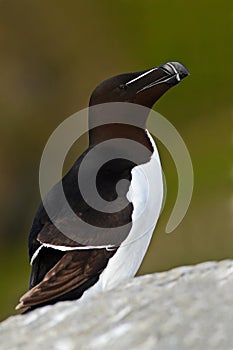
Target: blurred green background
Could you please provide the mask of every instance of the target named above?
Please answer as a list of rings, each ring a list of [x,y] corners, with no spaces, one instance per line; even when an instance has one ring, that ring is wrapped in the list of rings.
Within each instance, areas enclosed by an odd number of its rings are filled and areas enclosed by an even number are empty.
[[[232,212],[232,198],[231,194],[232,168],[230,160],[233,109],[232,92],[233,72],[232,68],[233,56],[232,40],[233,8],[232,1],[196,1],[188,2],[183,0],[165,1],[140,0],[96,1],[28,1],[6,1],[0,0],[0,105],[1,109],[0,128],[1,137],[0,160],[0,211],[1,215],[0,256],[1,281],[0,298],[0,319],[12,314],[19,297],[27,288],[30,269],[27,254],[27,237],[33,217],[40,200],[38,184],[38,168],[43,147],[51,133],[66,117],[87,106],[90,93],[97,84],[106,78],[120,73],[147,69],[169,61],[182,61],[190,71],[191,76],[166,94],[154,108],[174,124],[186,143],[193,161],[195,180],[193,199],[187,215],[178,228],[171,234],[165,234],[165,227],[177,194],[177,176],[174,164],[164,146],[159,144],[162,160],[168,183],[168,195],[167,202],[152,242],[139,273],[143,274],[166,270],[176,266],[233,257]],[[67,165],[72,163],[76,155],[71,152]]]

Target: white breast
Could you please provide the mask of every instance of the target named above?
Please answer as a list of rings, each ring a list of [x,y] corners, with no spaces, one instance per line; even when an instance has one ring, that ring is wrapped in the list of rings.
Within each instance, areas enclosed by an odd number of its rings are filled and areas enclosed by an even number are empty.
[[[127,196],[128,200],[133,203],[132,226],[129,234],[125,240],[118,249],[114,256],[109,261],[107,266],[101,275],[99,281],[91,289],[105,290],[112,288],[120,282],[135,275],[140,266],[148,247],[161,210],[163,197],[163,191],[162,170],[157,148],[152,138],[148,133],[149,136],[154,149],[154,151],[149,162],[142,165],[137,166],[133,168],[131,184]]]

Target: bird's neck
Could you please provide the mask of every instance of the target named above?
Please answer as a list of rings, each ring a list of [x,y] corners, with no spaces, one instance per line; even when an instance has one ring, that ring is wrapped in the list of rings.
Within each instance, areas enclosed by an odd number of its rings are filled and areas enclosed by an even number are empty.
[[[151,142],[145,129],[143,128],[125,124],[106,124],[94,128],[89,131],[89,145],[92,147],[105,141],[113,139],[127,139],[132,140],[146,147],[149,151],[153,152],[153,148]]]
[[[115,139],[129,139],[135,141],[144,146],[150,151],[153,152],[153,148],[146,129],[146,123],[150,109],[132,104],[120,104],[105,104],[93,106],[89,110],[89,145],[92,146],[96,145],[108,140]]]

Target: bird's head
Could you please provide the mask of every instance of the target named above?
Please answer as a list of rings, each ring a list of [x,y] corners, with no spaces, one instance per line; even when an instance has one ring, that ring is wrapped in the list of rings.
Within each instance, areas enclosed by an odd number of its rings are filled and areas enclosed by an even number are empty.
[[[139,72],[122,74],[108,79],[99,84],[93,92],[90,99],[90,106],[111,102],[124,102],[135,103],[146,107],[151,108],[154,104],[165,92],[178,83],[189,74],[188,70],[179,62],[168,62],[158,67],[151,69]]]
[[[154,104],[165,92],[178,83],[190,73],[186,69],[180,62],[168,62],[158,67],[140,72],[122,74],[108,79],[104,81],[96,87],[91,96],[89,106],[90,106],[89,115],[89,140],[90,144],[94,144],[99,143],[107,139],[116,138],[133,138],[142,139],[141,143],[143,143],[147,119],[150,110]],[[134,108],[136,104],[148,108]],[[122,125],[119,117],[123,118],[124,124]]]

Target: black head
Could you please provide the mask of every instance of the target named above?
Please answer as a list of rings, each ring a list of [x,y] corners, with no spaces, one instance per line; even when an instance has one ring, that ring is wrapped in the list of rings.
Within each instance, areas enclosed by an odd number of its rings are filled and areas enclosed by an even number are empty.
[[[106,80],[96,87],[91,96],[89,106],[110,102],[125,102],[134,103],[151,108],[158,99],[170,88],[178,83],[189,74],[188,70],[179,62],[169,62],[158,67],[148,70],[132,73],[128,73],[119,75]]]
[[[102,142],[107,139],[122,138],[130,138],[139,140],[149,148],[152,146],[148,140],[145,141],[145,134],[146,122],[150,109],[154,104],[165,92],[178,83],[189,74],[187,70],[181,63],[175,62],[170,62],[152,69],[134,73],[121,74],[106,80],[96,87],[91,96],[89,106],[97,106],[89,109],[89,140],[90,144],[96,144]],[[111,106],[111,102],[128,102],[121,111],[115,105]],[[138,109],[139,114],[134,111],[130,111],[134,103],[148,108]],[[124,124],[119,124],[119,114],[124,117]],[[95,127],[97,121],[100,126]],[[110,109],[106,106],[110,105]]]

